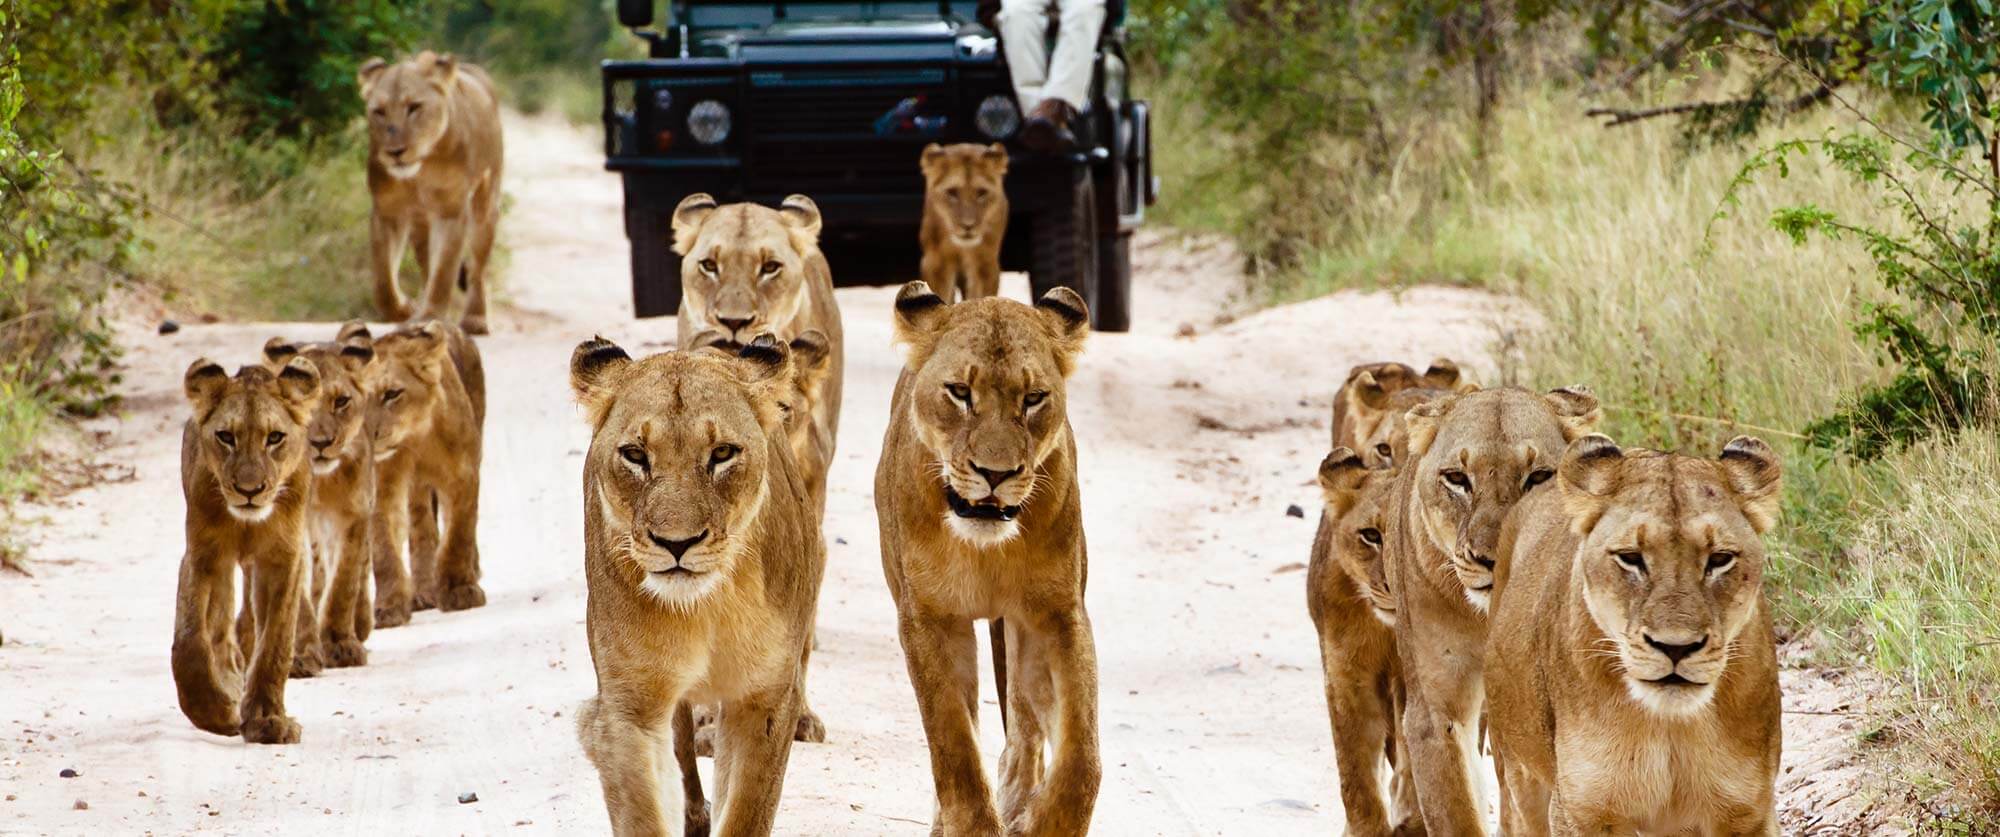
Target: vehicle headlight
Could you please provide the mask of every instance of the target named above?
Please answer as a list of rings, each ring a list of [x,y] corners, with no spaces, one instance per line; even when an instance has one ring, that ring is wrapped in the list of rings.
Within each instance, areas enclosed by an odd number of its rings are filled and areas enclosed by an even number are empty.
[[[732,125],[732,118],[729,108],[716,100],[705,100],[696,104],[690,109],[687,120],[689,133],[697,142],[706,145],[716,145],[728,138]]]
[[[1020,114],[1015,102],[1010,95],[996,94],[987,97],[979,104],[975,116],[975,123],[979,131],[988,138],[999,140],[1012,136],[1019,128],[1021,123]]]
[[[673,92],[664,86],[653,91],[653,103],[656,110],[662,113],[671,111],[674,100]]]

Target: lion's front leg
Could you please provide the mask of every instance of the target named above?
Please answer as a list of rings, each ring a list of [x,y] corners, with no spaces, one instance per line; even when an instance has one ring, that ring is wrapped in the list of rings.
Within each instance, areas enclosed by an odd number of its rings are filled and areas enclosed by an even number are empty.
[[[378,311],[385,320],[400,321],[408,318],[410,313],[398,283],[398,274],[404,250],[410,234],[410,224],[404,219],[386,217],[378,211],[371,215],[371,266],[373,278],[373,292]]]
[[[684,701],[676,705],[672,718],[674,749],[674,757],[680,772],[684,804],[686,837],[707,837],[710,831],[710,814],[696,763],[695,722],[690,705]]]
[[[1331,621],[1319,626],[1324,689],[1335,751],[1335,763],[1348,834],[1358,837],[1387,837],[1394,821],[1381,792],[1385,753],[1395,752],[1401,740],[1395,728],[1400,722],[1379,686],[1392,661],[1386,637],[1366,634],[1369,629]],[[1404,790],[1407,794],[1407,756],[1403,756],[1396,768],[1405,774]]]
[[[1040,792],[1031,799],[1026,810],[1007,825],[1010,834],[1037,835],[1070,835],[1087,833],[1101,779],[1097,726],[1097,671],[1093,639],[1088,619],[1080,604],[1071,609],[1037,617],[1031,613],[1021,632],[1038,634],[1029,644],[1040,656],[1032,663],[1047,668],[1054,704],[1040,708],[1042,716],[1054,719],[1058,736],[1053,743],[1053,756]],[[1009,615],[1010,628],[1018,617]]]
[[[447,314],[453,288],[457,283],[463,265],[468,223],[466,214],[461,209],[448,215],[440,214],[430,218],[428,224],[428,243],[430,248],[423,297],[412,318],[416,320],[441,319]]]
[[[967,286],[965,293],[967,298],[984,298],[998,296],[1000,291],[1001,271],[996,250],[990,258],[984,258],[980,252],[968,252],[965,257],[966,263],[964,272]]]
[[[378,492],[375,507],[377,517],[372,536],[372,567],[375,584],[373,626],[387,628],[408,624],[412,610],[414,586],[404,560],[404,551],[410,540],[410,485],[412,477],[409,461],[412,453],[400,453],[379,472]]]
[[[486,596],[479,583],[481,576],[477,538],[479,470],[475,461],[471,465],[460,463],[460,472],[451,487],[441,487],[435,492],[443,525],[443,536],[437,549],[437,603],[441,610],[456,611],[480,607],[486,603]]]
[[[417,612],[436,608],[439,588],[437,568],[440,548],[439,505],[429,480],[422,479],[420,473],[413,476],[408,501],[409,534],[408,563],[412,581],[412,609]]]
[[[727,837],[768,835],[772,833],[800,706],[796,683],[727,703],[719,708],[716,765],[718,791],[717,834]]]
[[[256,642],[242,706],[243,736],[247,742],[272,744],[295,743],[301,738],[298,722],[285,714],[284,689],[292,667],[296,625],[306,557],[301,544],[282,544],[251,562],[250,593],[253,602]]]
[[[949,835],[982,835],[998,833],[1000,825],[980,759],[976,734],[978,673],[977,646],[970,621],[947,615],[932,615],[919,612],[920,604],[906,597],[899,614],[899,634],[928,742],[938,810],[933,832]]]
[[[602,695],[585,701],[578,716],[579,738],[586,755],[598,770],[613,834],[619,837],[647,837],[684,834],[685,822],[681,793],[662,791],[680,784],[681,767],[671,748],[668,709],[674,702],[657,705],[653,699],[633,699],[615,695]]]
[[[241,682],[236,666],[231,617],[235,598],[233,562],[215,550],[191,543],[181,565],[171,655],[171,668],[182,712],[196,727],[215,734],[234,736],[241,732],[240,698]]]
[[[334,545],[335,552],[322,627],[327,664],[335,668],[366,665],[366,652],[362,642],[361,623],[366,609],[367,579],[365,574],[372,545],[370,519],[365,513],[350,521],[342,528]]]
[[[1045,712],[1056,706],[1051,676],[1044,653],[1034,645],[1039,637],[1019,628],[1016,620],[1006,620],[1005,644],[1007,673],[1004,699],[1006,707],[1006,743],[1000,761],[1000,811],[1004,820],[1011,822],[1023,817],[1044,777],[1047,737]]]
[[[1412,761],[1412,774],[1426,830],[1434,834],[1485,834],[1484,817],[1471,770],[1480,762],[1478,727],[1484,687],[1476,667],[1454,666],[1434,661],[1433,670],[1419,671],[1411,666],[1403,667],[1409,691],[1404,716],[1404,729]],[[1477,655],[1458,654],[1459,659],[1478,660]]]
[[[932,290],[948,302],[955,300],[958,287],[958,273],[956,261],[943,252],[928,250],[921,256],[920,267],[920,278],[931,286]]]

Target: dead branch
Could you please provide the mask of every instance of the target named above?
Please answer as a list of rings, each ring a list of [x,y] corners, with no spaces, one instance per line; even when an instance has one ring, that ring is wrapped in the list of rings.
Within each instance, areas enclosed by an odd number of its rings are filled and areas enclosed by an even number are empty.
[[[1637,109],[1600,107],[1586,110],[1585,116],[1595,118],[1605,118],[1604,127],[1613,127],[1656,117],[1747,108],[1765,102],[1760,96],[1728,100],[1684,103]],[[1837,84],[1823,82],[1819,87],[1787,100],[1777,103],[1773,107],[1778,113],[1793,113],[1816,105],[1831,97]]]

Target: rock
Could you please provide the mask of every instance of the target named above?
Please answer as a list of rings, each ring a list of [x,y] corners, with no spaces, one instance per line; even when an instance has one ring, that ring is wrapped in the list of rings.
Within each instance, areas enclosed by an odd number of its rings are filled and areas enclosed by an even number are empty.
[[[459,794],[457,798],[460,804],[470,804],[478,801],[478,797],[476,793],[472,792],[467,792]]]
[[[1286,516],[1303,519],[1304,515],[1304,510],[1299,504],[1292,504],[1287,507],[1286,512]]]
[[[89,806],[87,802],[79,799],[73,803],[73,810],[88,810]]]
[[[78,778],[81,774],[72,768],[63,768],[59,773],[59,777],[67,779]]]
[[[178,332],[181,328],[180,324],[176,321],[171,319],[162,320],[158,327],[158,334],[163,335],[170,335]]]

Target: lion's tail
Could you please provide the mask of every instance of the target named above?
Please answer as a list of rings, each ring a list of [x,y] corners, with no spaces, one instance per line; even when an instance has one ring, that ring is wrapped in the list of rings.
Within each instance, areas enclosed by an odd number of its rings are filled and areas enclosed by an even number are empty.
[[[1004,620],[995,617],[989,624],[995,681],[999,707],[1004,731],[1006,727],[1008,701],[1006,651]]]

